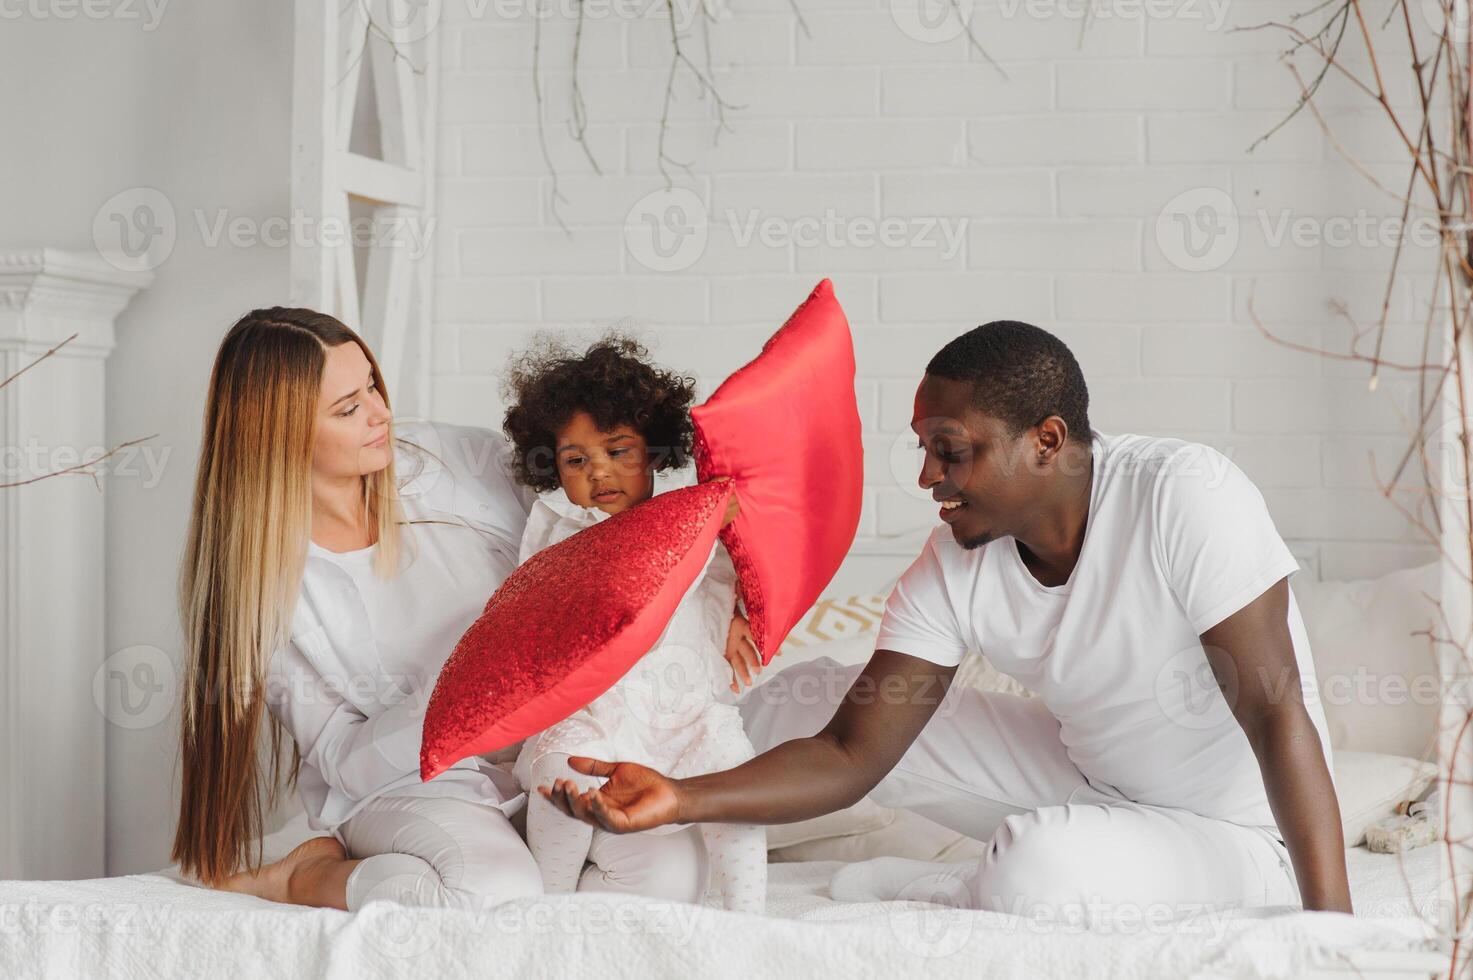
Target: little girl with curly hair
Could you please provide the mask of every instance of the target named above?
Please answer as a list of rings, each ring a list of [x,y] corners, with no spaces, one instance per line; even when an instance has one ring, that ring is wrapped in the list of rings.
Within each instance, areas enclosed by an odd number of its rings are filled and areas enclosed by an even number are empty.
[[[766,860],[765,828],[754,825],[677,825],[635,835],[609,835],[562,813],[535,788],[569,782],[582,791],[602,783],[569,767],[572,754],[635,761],[681,778],[738,766],[755,755],[734,702],[739,680],[748,683],[759,668],[745,618],[736,609],[736,575],[729,556],[719,539],[657,642],[626,675],[593,702],[523,744],[514,771],[529,795],[526,838],[550,894],[577,890],[638,891],[658,897],[703,901],[729,909],[759,913],[765,908]],[[503,428],[514,444],[514,478],[540,493],[528,517],[519,561],[615,514],[652,498],[655,472],[683,470],[692,451],[694,380],[647,364],[647,350],[630,338],[611,333],[579,355],[551,340],[515,359],[506,385],[509,405]],[[671,858],[673,841],[650,836],[681,833],[703,853],[687,865]],[[737,506],[733,493],[724,521],[734,518]],[[693,880],[669,882],[670,874]]]

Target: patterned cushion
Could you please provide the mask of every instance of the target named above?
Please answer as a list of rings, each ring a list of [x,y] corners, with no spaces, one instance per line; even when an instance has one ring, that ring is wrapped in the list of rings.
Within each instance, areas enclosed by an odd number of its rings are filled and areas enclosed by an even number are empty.
[[[867,633],[873,641],[878,630],[887,598],[884,594],[822,598],[803,615],[780,648],[780,653],[822,655],[822,644],[854,639]],[[981,654],[970,650],[959,666],[953,685],[973,687],[979,690],[1012,694],[1032,698],[1035,694],[1013,678],[998,671]]]

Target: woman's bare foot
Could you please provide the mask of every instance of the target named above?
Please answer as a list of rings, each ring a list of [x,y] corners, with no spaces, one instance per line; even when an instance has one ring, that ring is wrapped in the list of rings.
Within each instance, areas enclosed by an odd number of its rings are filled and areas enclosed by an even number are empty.
[[[221,890],[250,894],[271,901],[287,903],[292,902],[290,884],[293,873],[303,867],[323,861],[333,862],[346,860],[347,854],[343,844],[330,835],[309,839],[295,848],[286,856],[255,871],[242,871],[226,879],[220,886]]]

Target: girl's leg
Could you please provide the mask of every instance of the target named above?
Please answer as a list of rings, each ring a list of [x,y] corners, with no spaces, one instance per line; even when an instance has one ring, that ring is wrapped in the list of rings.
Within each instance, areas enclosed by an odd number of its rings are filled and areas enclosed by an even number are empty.
[[[760,825],[726,824],[700,824],[710,858],[715,896],[723,909],[763,915],[766,904],[767,863],[766,828]]]
[[[550,753],[540,757],[531,767],[527,821],[527,844],[539,870],[546,892],[550,894],[570,893],[578,889],[580,874],[589,855],[594,829],[586,824],[561,812],[538,792],[537,787],[544,785],[552,786],[556,779],[568,779],[581,789],[591,789],[601,784],[601,779],[576,772],[568,764],[569,754]]]
[[[598,830],[594,831],[590,855],[593,863],[582,873],[578,891],[632,894],[691,904],[700,904],[708,886],[710,864],[699,828],[689,827],[673,833],[661,834],[647,833],[613,834]]]
[[[460,907],[474,910],[509,900],[542,894],[541,879],[529,852],[503,812],[489,806],[455,798],[401,796],[376,798],[341,828],[349,853],[362,859],[342,881],[346,910],[356,910],[371,901],[383,899],[416,906]],[[304,895],[310,887],[325,890],[337,887],[340,869],[322,868],[320,880],[301,883]]]

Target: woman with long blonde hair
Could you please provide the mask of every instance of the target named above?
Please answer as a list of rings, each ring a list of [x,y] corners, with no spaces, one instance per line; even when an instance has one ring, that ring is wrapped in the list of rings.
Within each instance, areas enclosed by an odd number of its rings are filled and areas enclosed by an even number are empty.
[[[474,755],[428,783],[420,782],[418,756],[425,702],[455,642],[516,563],[517,548],[534,495],[508,478],[506,440],[491,430],[426,423],[394,426],[379,366],[360,337],[333,317],[302,309],[272,308],[249,312],[223,338],[210,380],[192,515],[181,569],[181,614],[187,651],[181,737],[182,799],[173,855],[183,871],[208,884],[279,901],[352,910],[378,897],[419,905],[468,905],[542,893],[539,871],[509,819],[526,802],[510,773]],[[260,839],[265,813],[277,804],[282,730],[295,742],[288,785],[296,787],[316,836],[273,864],[262,866]],[[260,727],[270,711],[270,773],[260,761]]]

